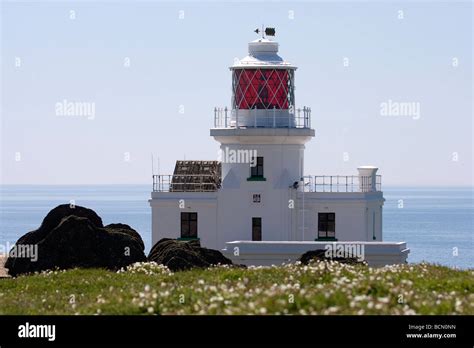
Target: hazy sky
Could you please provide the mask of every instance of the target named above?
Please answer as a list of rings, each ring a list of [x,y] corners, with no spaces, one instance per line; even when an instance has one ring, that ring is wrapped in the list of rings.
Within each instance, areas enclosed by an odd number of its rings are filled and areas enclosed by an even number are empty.
[[[213,107],[230,105],[231,75],[228,68],[236,57],[247,55],[247,43],[257,37],[252,31],[263,24],[276,27],[281,56],[298,66],[296,73],[296,107],[311,106],[316,137],[306,146],[305,173],[315,175],[353,175],[358,165],[377,165],[384,185],[472,185],[473,146],[472,97],[472,6],[470,2],[447,3],[307,2],[235,2],[225,3],[203,2],[72,2],[2,2],[1,15],[1,182],[5,184],[84,184],[151,183],[151,154],[158,158],[160,174],[172,174],[175,159],[216,160],[218,145],[208,134],[213,124]],[[95,103],[94,117],[59,115],[55,105],[64,101]],[[380,106],[390,101],[413,106],[408,116],[384,116]]]

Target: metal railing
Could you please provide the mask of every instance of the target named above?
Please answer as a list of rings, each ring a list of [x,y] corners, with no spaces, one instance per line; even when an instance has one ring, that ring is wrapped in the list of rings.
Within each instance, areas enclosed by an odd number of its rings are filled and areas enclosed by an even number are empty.
[[[374,179],[372,176],[361,176],[353,175],[351,176],[303,176],[303,182],[304,192],[339,192],[343,193],[354,192],[381,192],[381,175],[376,175]],[[220,180],[214,175],[195,175],[189,174],[181,175],[153,175],[153,192],[213,192],[218,190],[221,186]]]
[[[178,174],[174,175],[153,175],[153,192],[210,192],[217,191],[220,187],[220,180],[214,175],[204,175],[182,174]]]
[[[304,192],[376,192],[381,191],[381,175],[376,175],[374,179],[372,176],[363,176],[354,175],[350,176],[307,176],[303,177],[304,188]]]
[[[274,109],[229,109],[226,107],[214,107],[214,128],[311,128],[311,107],[306,107],[294,109],[293,111],[273,108]]]

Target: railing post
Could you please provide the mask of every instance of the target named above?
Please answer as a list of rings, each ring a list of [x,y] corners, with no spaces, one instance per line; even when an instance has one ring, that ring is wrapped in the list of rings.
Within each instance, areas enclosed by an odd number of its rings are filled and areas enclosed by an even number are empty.
[[[258,107],[254,106],[254,128],[257,128],[257,108]]]
[[[276,128],[276,121],[275,116],[276,108],[277,107],[273,106],[273,128]]]
[[[308,108],[308,112],[307,116],[308,118],[307,120],[308,124],[308,128],[311,128],[311,110],[312,109]]]
[[[228,112],[227,105],[224,109],[225,119],[225,128],[227,128],[228,122],[227,120],[228,116]]]
[[[308,110],[309,110],[308,118],[308,122],[309,126],[308,128],[311,128],[311,109],[309,106]]]
[[[307,128],[308,128],[309,122],[309,108],[305,107],[304,108],[304,127]]]
[[[238,110],[239,110],[237,106],[235,110],[236,116],[236,128],[239,128],[238,117]]]
[[[306,107],[303,107],[303,122],[299,124],[302,128],[306,128]]]

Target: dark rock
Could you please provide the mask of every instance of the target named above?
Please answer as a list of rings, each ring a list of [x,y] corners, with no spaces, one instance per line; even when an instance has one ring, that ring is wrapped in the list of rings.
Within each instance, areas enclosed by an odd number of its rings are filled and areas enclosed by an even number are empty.
[[[188,270],[194,268],[206,268],[210,266],[219,264],[226,265],[232,265],[232,261],[224,256],[221,252],[212,249],[202,248],[200,244],[199,240],[183,241],[165,238],[163,238],[154,245],[149,254],[148,259],[149,261],[153,261],[166,266],[172,271]]]
[[[326,256],[326,250],[324,249],[321,249],[317,250],[312,250],[305,253],[301,256],[299,262],[300,260],[302,264],[307,265],[310,261],[317,260],[335,261],[348,264],[364,264],[356,258],[344,257],[334,257],[334,258]]]
[[[105,268],[115,270],[135,262],[146,261],[143,242],[139,234],[129,226],[124,224],[111,224],[104,227],[101,218],[92,210],[78,206],[71,208],[67,205],[60,205],[49,212],[39,229],[26,234],[18,240],[14,248],[18,250],[24,245],[32,249],[37,247],[37,260],[27,257],[18,257],[11,251],[5,265],[10,275],[15,276],[21,274],[52,269],[66,269],[78,267],[89,268]]]
[[[118,223],[114,223],[103,227],[111,233],[121,233],[125,234],[129,236],[133,239],[140,245],[142,250],[145,248],[144,243],[139,233],[128,225],[126,224]]]
[[[48,233],[57,226],[58,226],[62,219],[68,216],[73,215],[80,217],[84,217],[89,219],[94,226],[99,227],[103,227],[102,220],[93,210],[79,206],[73,206],[68,204],[64,204],[56,207],[49,212],[44,219],[40,227],[36,230],[28,233],[21,237],[17,242],[17,244],[36,244],[40,241],[45,238]]]

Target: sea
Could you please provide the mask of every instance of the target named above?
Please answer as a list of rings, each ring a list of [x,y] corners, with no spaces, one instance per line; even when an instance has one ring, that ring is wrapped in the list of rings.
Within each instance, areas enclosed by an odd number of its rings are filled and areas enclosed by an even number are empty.
[[[406,241],[410,251],[408,259],[410,263],[428,262],[463,269],[474,269],[474,187],[384,187],[383,237],[384,241]],[[0,247],[14,244],[20,236],[39,227],[44,217],[51,209],[60,204],[71,203],[93,209],[100,216],[105,224],[116,222],[128,224],[141,234],[148,252],[151,247],[151,209],[148,202],[151,189],[150,185],[76,185],[72,186],[46,185],[1,185],[0,190]]]

